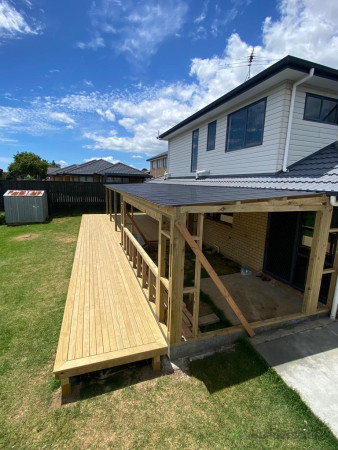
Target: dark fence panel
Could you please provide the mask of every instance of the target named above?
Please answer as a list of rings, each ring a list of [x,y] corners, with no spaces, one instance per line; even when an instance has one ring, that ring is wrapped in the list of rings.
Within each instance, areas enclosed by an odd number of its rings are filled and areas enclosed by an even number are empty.
[[[0,210],[4,210],[3,194],[8,190],[43,190],[47,192],[49,214],[56,214],[61,213],[105,211],[105,189],[103,183],[87,182],[38,181],[14,180],[0,181]]]

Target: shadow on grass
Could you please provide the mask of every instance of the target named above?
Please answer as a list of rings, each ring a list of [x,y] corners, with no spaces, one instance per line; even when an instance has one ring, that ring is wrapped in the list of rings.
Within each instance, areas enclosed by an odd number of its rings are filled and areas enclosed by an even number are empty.
[[[72,389],[72,393],[70,396],[63,398],[62,404],[68,404],[98,396],[138,384],[143,382],[152,380],[162,376],[162,371],[152,371],[151,360],[146,360],[144,361],[136,362],[113,368],[98,371],[74,377],[71,378]]]
[[[213,393],[239,384],[262,375],[268,370],[268,366],[264,360],[246,340],[242,340],[236,346],[224,353],[216,353],[208,357],[191,361],[189,367],[191,375],[203,382],[210,393]]]

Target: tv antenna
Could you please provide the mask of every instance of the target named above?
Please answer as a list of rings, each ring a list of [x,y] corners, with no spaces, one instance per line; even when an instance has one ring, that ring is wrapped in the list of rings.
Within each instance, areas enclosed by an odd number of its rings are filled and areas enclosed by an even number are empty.
[[[251,53],[248,57],[248,72],[245,81],[249,80],[251,76],[251,68],[253,60],[255,56],[254,51],[255,50],[253,46]]]

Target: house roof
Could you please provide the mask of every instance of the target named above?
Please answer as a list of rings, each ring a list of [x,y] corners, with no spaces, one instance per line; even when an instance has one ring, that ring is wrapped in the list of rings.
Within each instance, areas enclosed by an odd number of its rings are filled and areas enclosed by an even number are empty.
[[[53,172],[48,172],[48,175],[65,175],[63,174],[72,175],[114,175],[145,178],[149,178],[149,175],[130,166],[120,163],[113,164],[108,161],[101,159],[97,160],[94,160],[78,165],[75,164],[70,166],[53,170]]]
[[[208,105],[195,113],[160,135],[159,138],[164,139],[176,131],[225,104],[236,97],[248,91],[263,82],[285,70],[289,69],[303,73],[308,73],[312,67],[314,70],[314,77],[324,78],[328,80],[338,81],[338,70],[309,61],[291,56],[287,56],[250,79],[229,92]]]
[[[196,180],[193,178],[170,178],[166,180],[162,177],[155,179],[146,184],[164,184],[187,185],[216,186],[234,188],[263,189],[275,189],[277,190],[323,192],[334,195],[338,192],[338,140],[305,158],[290,166],[287,173],[281,171],[274,174],[235,175],[231,175],[220,177],[207,177]]]
[[[149,174],[122,163],[116,163],[116,164],[109,168],[104,170],[104,173],[109,176],[109,175],[116,176],[123,176],[128,175],[129,177],[133,177],[133,176],[137,177],[152,178]]]
[[[164,152],[159,154],[153,157],[147,159],[146,161],[151,161],[157,159],[161,157],[167,156],[168,155],[168,151],[166,151]]]
[[[251,188],[237,188],[222,186],[190,185],[162,183],[162,184],[149,182],[140,184],[107,184],[106,186],[156,204],[164,206],[176,206],[206,204],[221,203],[250,200],[276,198],[288,196],[295,197],[310,195],[308,192],[300,191],[292,191],[269,189]]]

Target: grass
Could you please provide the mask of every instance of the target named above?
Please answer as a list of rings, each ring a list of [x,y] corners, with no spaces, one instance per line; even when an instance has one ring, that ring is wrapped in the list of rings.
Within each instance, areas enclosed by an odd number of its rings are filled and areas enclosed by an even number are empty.
[[[35,449],[71,448],[76,449],[97,448],[150,449],[154,448],[211,449],[260,449],[264,448],[329,449],[338,448],[337,442],[329,430],[309,410],[295,393],[288,388],[273,370],[269,368],[248,343],[243,342],[227,353],[217,354],[205,359],[190,362],[190,376],[183,372],[154,377],[148,365],[137,365],[126,370],[112,371],[78,379],[76,388],[78,401],[60,407],[60,384],[52,377],[52,371],[80,220],[80,216],[56,219],[46,224],[12,227],[0,226],[0,316],[1,324],[0,369],[0,448]]]

